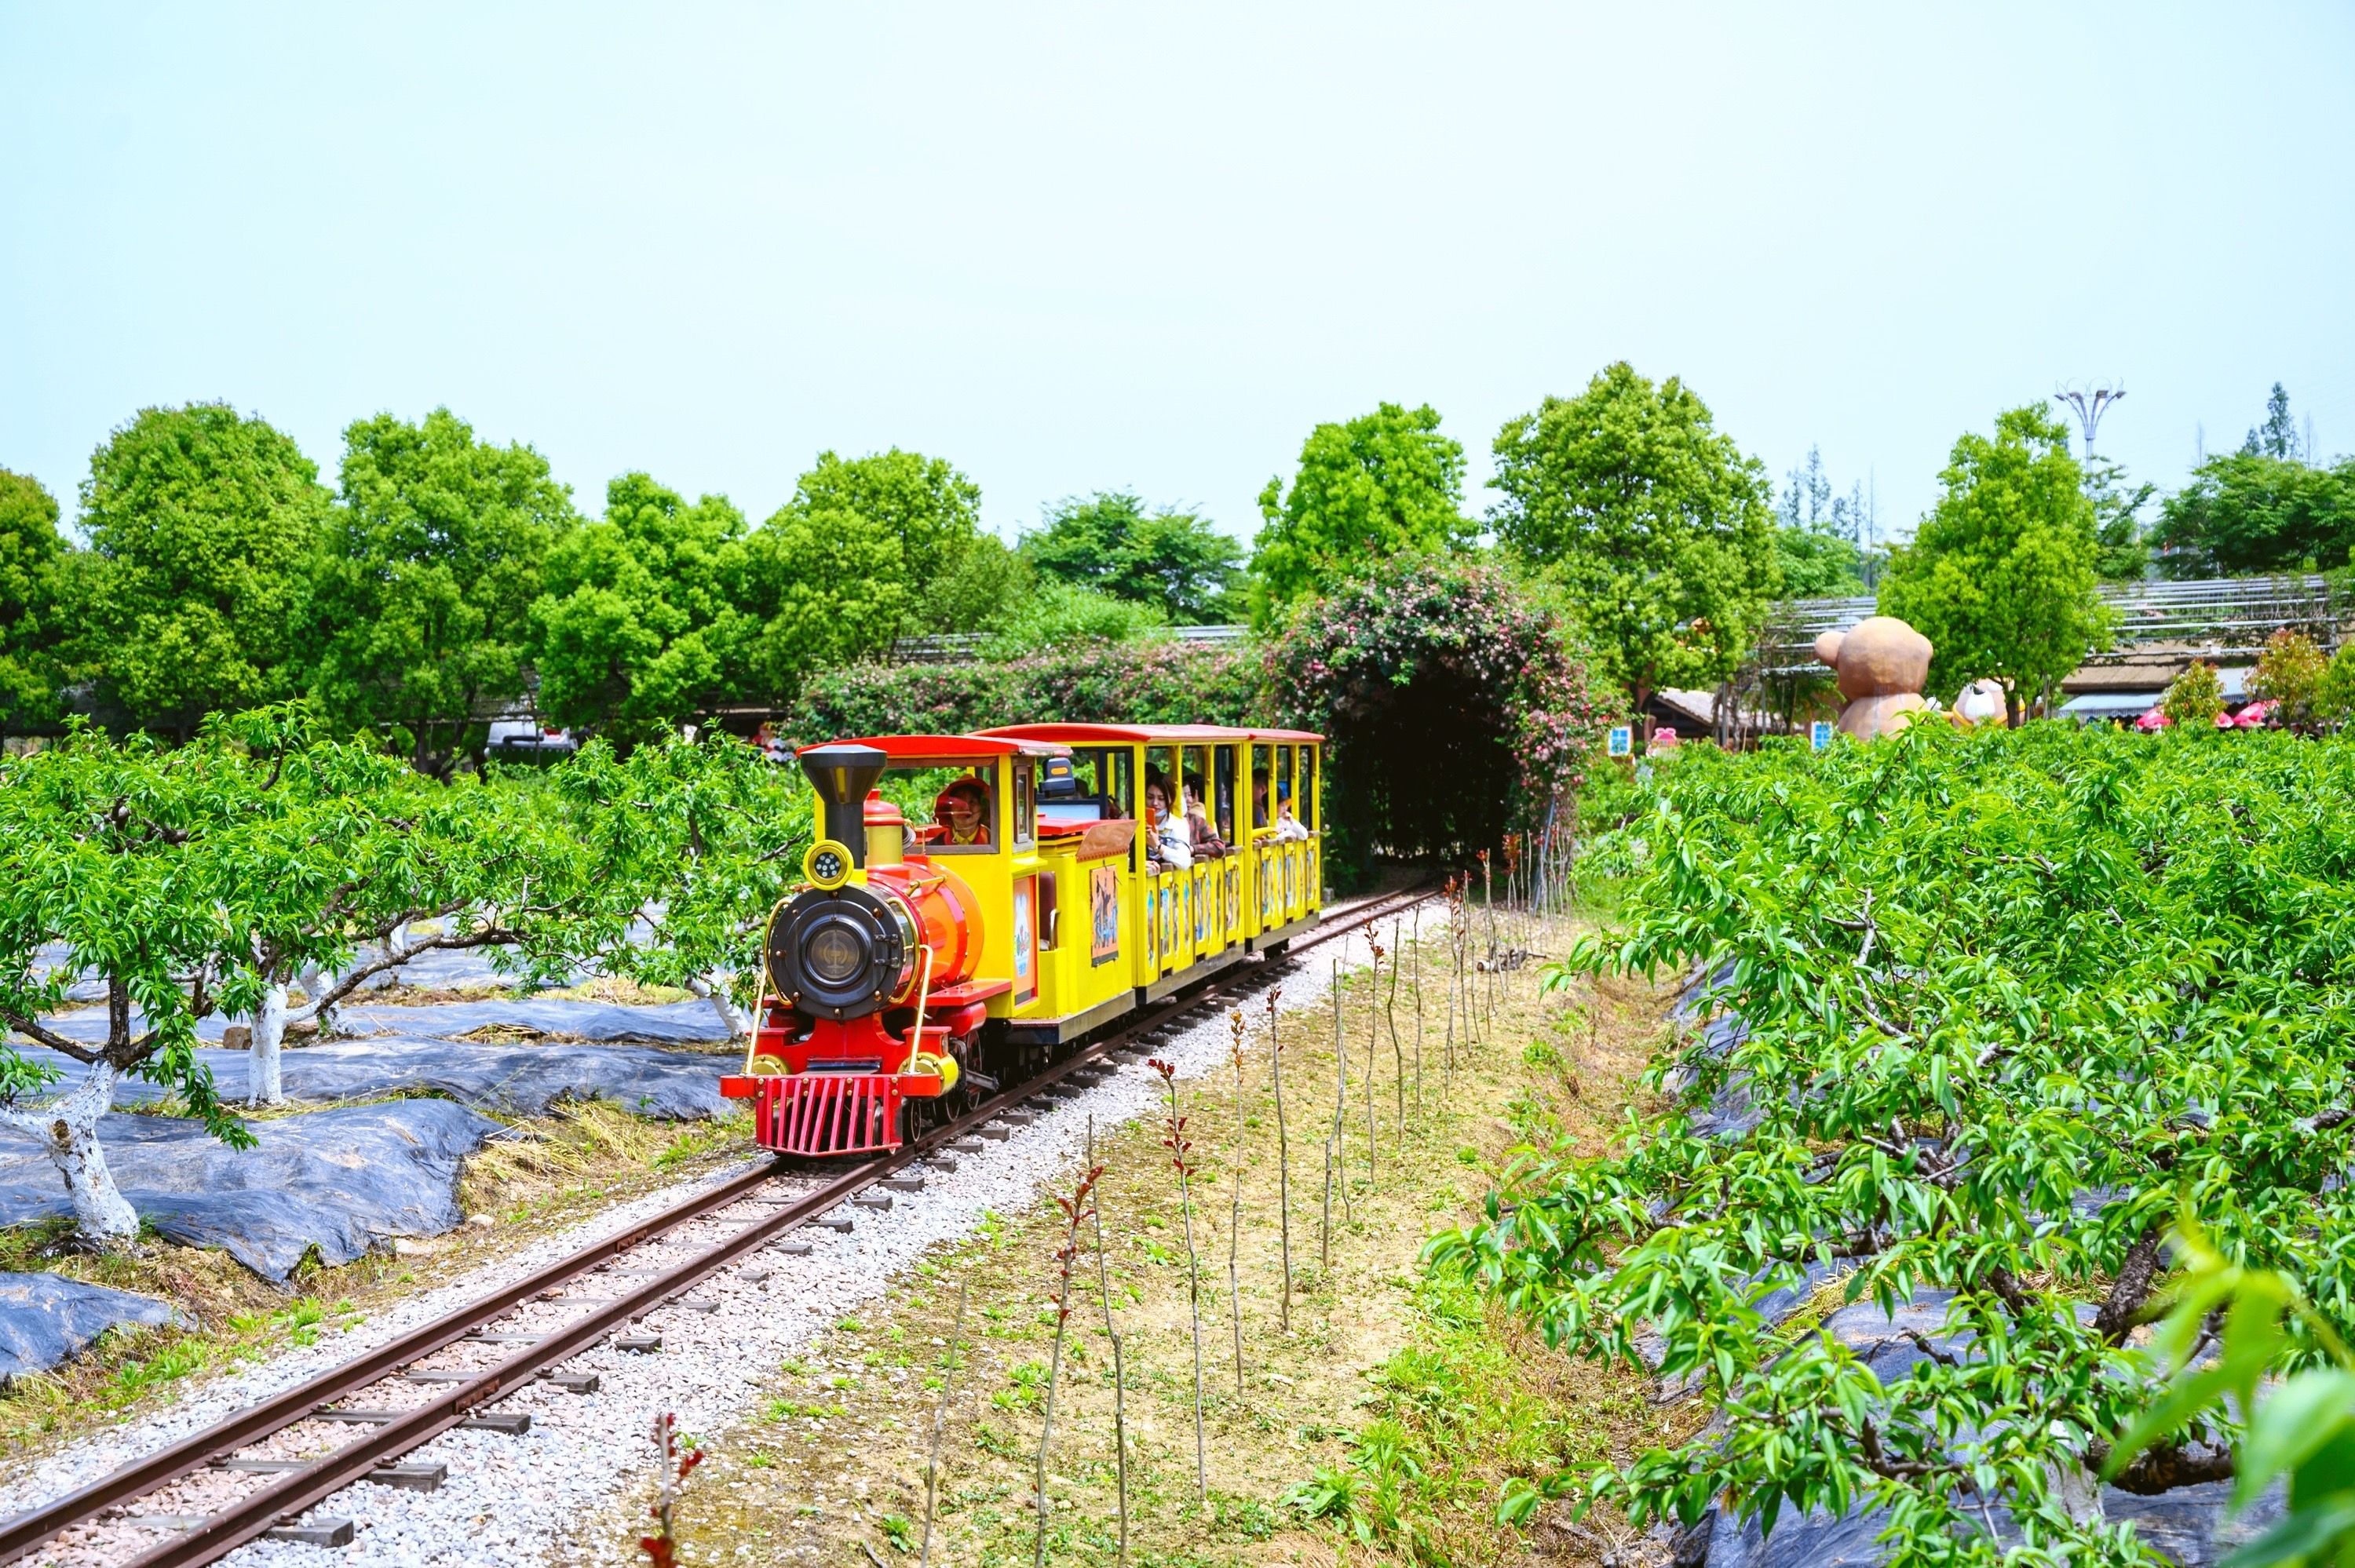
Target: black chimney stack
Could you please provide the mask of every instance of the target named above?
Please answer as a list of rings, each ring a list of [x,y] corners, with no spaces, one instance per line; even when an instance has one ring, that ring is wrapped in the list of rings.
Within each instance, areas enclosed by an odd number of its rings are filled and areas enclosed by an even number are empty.
[[[886,766],[888,754],[878,748],[841,742],[818,747],[801,752],[798,762],[824,804],[825,836],[847,847],[854,868],[864,868],[866,858],[864,801]]]

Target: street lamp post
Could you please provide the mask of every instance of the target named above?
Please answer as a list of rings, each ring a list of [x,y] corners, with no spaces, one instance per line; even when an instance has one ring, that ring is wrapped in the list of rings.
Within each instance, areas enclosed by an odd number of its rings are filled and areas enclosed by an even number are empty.
[[[2123,386],[2115,387],[2065,387],[2056,392],[2054,398],[2069,405],[2075,412],[2083,432],[2084,443],[2083,460],[2090,464],[2093,454],[2096,430],[2102,416],[2109,408],[2126,395]]]

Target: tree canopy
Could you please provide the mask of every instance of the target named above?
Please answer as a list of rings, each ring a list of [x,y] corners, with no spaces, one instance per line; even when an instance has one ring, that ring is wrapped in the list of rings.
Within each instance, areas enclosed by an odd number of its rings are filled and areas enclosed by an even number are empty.
[[[2245,450],[2210,459],[2197,469],[2190,482],[2162,503],[2154,541],[2161,547],[2160,569],[2173,578],[2337,567],[2347,564],[2355,540],[2355,459],[2343,459],[2331,467],[2312,466],[2293,457]]]
[[[2062,680],[2108,639],[2113,615],[2096,594],[2099,551],[2093,502],[2083,493],[2082,468],[2069,451],[2067,429],[2041,404],[2000,413],[1992,437],[1969,431],[1957,440],[1941,479],[1943,493],[1910,544],[1897,548],[1878,596],[1881,612],[1905,620],[1930,639],[1934,648],[1929,689],[1945,694],[1988,677],[2003,683],[2015,721],[2027,699]]]
[[[1777,508],[1775,553],[1783,596],[1793,599],[1854,596],[1868,591],[1864,573],[1868,551],[1872,547],[1872,525],[1863,486],[1855,484],[1847,497],[1835,494],[1818,448],[1811,446],[1805,463],[1792,470]]]
[[[692,504],[644,473],[633,471],[610,482],[605,516],[568,532],[547,553],[543,592],[531,607],[531,654],[540,680],[538,707],[559,726],[593,729],[625,747],[660,736],[744,689],[757,622],[741,605],[747,561],[742,514],[723,496],[707,495]]]
[[[567,489],[552,479],[546,460],[527,446],[477,443],[470,425],[440,408],[414,425],[385,413],[347,427],[339,507],[324,531],[312,567],[311,613],[316,660],[312,686],[329,718],[350,731],[395,725],[407,732],[413,762],[423,771],[444,777],[460,755],[481,753],[486,728],[477,716],[485,702],[519,693],[531,610],[547,552],[577,521]]]
[[[242,417],[224,403],[144,409],[98,449],[81,490],[82,521],[91,549],[73,558],[63,630],[69,671],[94,683],[100,710],[126,722],[186,738],[209,712],[251,706],[297,691],[305,673],[302,630],[305,563],[326,516],[329,500],[312,462],[289,438],[258,417]]]
[[[59,508],[55,498],[35,478],[0,469],[0,733],[48,727],[57,717],[57,679],[49,654],[58,638],[57,600],[67,550],[57,526]]]
[[[1374,412],[1343,423],[1318,424],[1305,440],[1291,486],[1273,477],[1259,497],[1263,521],[1252,555],[1252,613],[1254,625],[1271,626],[1284,606],[1337,585],[1377,560],[1406,554],[1443,553],[1467,546],[1477,535],[1476,524],[1461,514],[1465,459],[1461,444],[1439,432],[1440,415],[1427,404],[1412,409],[1384,402]]]
[[[1655,690],[1681,683],[1712,683],[1731,673],[1753,642],[1779,584],[1774,522],[1764,467],[1719,430],[1701,398],[1675,376],[1656,385],[1621,361],[1604,369],[1574,399],[1547,397],[1534,412],[1508,420],[1496,440],[1497,488],[1505,497],[1492,514],[1501,542],[1564,587],[1607,673],[1626,685],[1639,710]]]
[[[752,692],[765,700],[787,700],[815,670],[886,653],[908,618],[911,591],[899,537],[885,525],[858,513],[834,511],[809,513],[787,506],[745,541],[742,605],[759,622],[749,661]]]
[[[947,461],[894,448],[884,452],[847,459],[826,450],[801,477],[784,512],[811,517],[829,513],[856,514],[879,526],[897,540],[910,591],[904,607],[908,632],[972,630],[998,609],[991,597],[1007,567],[1005,546],[981,525],[979,487]]]
[[[1041,529],[1024,535],[1018,550],[1043,581],[1058,582],[1155,608],[1160,618],[1176,624],[1218,624],[1235,613],[1230,593],[1243,556],[1241,546],[1196,512],[1167,507],[1148,511],[1140,497],[1127,492],[1100,492],[1088,497],[1068,497],[1053,508]]]

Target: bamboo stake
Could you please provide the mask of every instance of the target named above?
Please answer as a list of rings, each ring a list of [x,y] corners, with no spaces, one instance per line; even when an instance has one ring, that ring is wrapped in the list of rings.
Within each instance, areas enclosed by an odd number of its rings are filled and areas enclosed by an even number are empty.
[[[1198,1501],[1207,1507],[1207,1471],[1203,1415],[1203,1367],[1199,1305],[1199,1268],[1192,1223],[1190,1180],[1194,1171],[1187,1157],[1191,1143],[1184,1135],[1186,1118],[1180,1113],[1175,1065],[1156,1058],[1148,1064],[1162,1076],[1170,1097],[1166,1146],[1171,1150],[1174,1167],[1178,1173],[1189,1273],[1189,1299],[1194,1360],[1194,1417],[1197,1454]]]
[[[1280,987],[1271,990],[1268,998],[1271,1067],[1279,1137],[1279,1183],[1280,1233],[1283,1277],[1280,1302],[1280,1328],[1286,1333],[1289,1330],[1289,1299],[1293,1290],[1293,1272],[1290,1248],[1288,1162],[1288,1133],[1280,1070],[1281,1042],[1278,1025],[1278,1003],[1282,991]]]
[[[1239,1240],[1241,1224],[1241,1180],[1242,1166],[1242,1118],[1245,1089],[1244,1043],[1246,1025],[1243,1012],[1238,1008],[1231,1010],[1231,1055],[1237,1084],[1235,1123],[1231,1147],[1231,1189],[1228,1269],[1236,1386],[1239,1396],[1244,1392],[1244,1362],[1238,1262]]]
[[[1369,1185],[1375,1181],[1377,1148],[1374,1091],[1376,1086],[1380,1025],[1379,1001],[1379,975],[1382,950],[1379,942],[1369,942],[1373,957],[1369,972],[1369,1035],[1364,1096],[1368,1163],[1367,1169]]]
[[[1100,1195],[1093,1213],[1094,1242],[1099,1277],[1099,1293],[1107,1337],[1111,1344],[1114,1379],[1115,1404],[1115,1457],[1119,1537],[1117,1562],[1125,1563],[1127,1551],[1128,1518],[1126,1489],[1124,1400],[1124,1367],[1123,1343],[1114,1327],[1110,1301],[1108,1277],[1102,1228]],[[1096,1166],[1092,1112],[1087,1126],[1087,1160],[1090,1166]],[[960,1320],[963,1298],[961,1287]]]
[[[1404,1144],[1406,1078],[1404,1054],[1396,1025],[1395,1011],[1401,970],[1398,945],[1401,923],[1394,916],[1390,985],[1383,1002],[1385,1026],[1393,1048],[1396,1105],[1397,1156],[1402,1157]],[[1417,1107],[1419,1117],[1422,1109],[1419,1090]]]
[[[943,1368],[943,1383],[936,1406],[926,1478],[926,1499],[925,1519],[919,1568],[928,1568],[936,1510],[936,1482],[946,1409],[950,1401],[967,1302],[967,1282],[960,1279],[954,1323]],[[1091,1121],[1091,1157],[1092,1140]]]
[[[1455,982],[1452,968],[1446,992],[1444,1057],[1446,1075],[1451,1087],[1455,1061],[1455,1026],[1456,1012]],[[1456,952],[1456,925],[1455,916],[1455,880],[1452,876],[1447,880],[1445,896],[1448,912],[1447,933],[1451,966],[1455,966]]]
[[[1422,904],[1414,906],[1412,932],[1412,974],[1411,984],[1415,1008],[1415,1031],[1414,1059],[1418,1110],[1420,1115],[1423,1080],[1423,1037],[1424,1032],[1423,998],[1420,985],[1420,915]]]
[[[1055,1337],[1050,1356],[1050,1378],[1044,1400],[1041,1440],[1037,1461],[1035,1493],[1039,1517],[1034,1543],[1034,1568],[1044,1568],[1047,1528],[1051,1516],[1045,1489],[1047,1462],[1060,1374],[1060,1366],[1067,1331],[1070,1287],[1079,1249],[1078,1230],[1082,1213],[1092,1205],[1092,1192],[1103,1168],[1092,1166],[1082,1177],[1069,1201],[1057,1194],[1054,1199],[1066,1216],[1067,1228],[1064,1244],[1056,1255],[1060,1269]]]

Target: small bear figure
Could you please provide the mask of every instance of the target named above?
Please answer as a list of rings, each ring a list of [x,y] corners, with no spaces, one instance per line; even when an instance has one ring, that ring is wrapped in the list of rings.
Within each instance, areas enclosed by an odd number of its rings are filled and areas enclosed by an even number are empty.
[[[1860,739],[1898,732],[1911,723],[1913,715],[1928,707],[1922,693],[1934,651],[1931,641],[1902,619],[1878,615],[1868,618],[1846,632],[1828,631],[1817,637],[1813,648],[1819,662],[1836,670],[1838,689],[1847,701],[1837,725],[1843,733]]]

